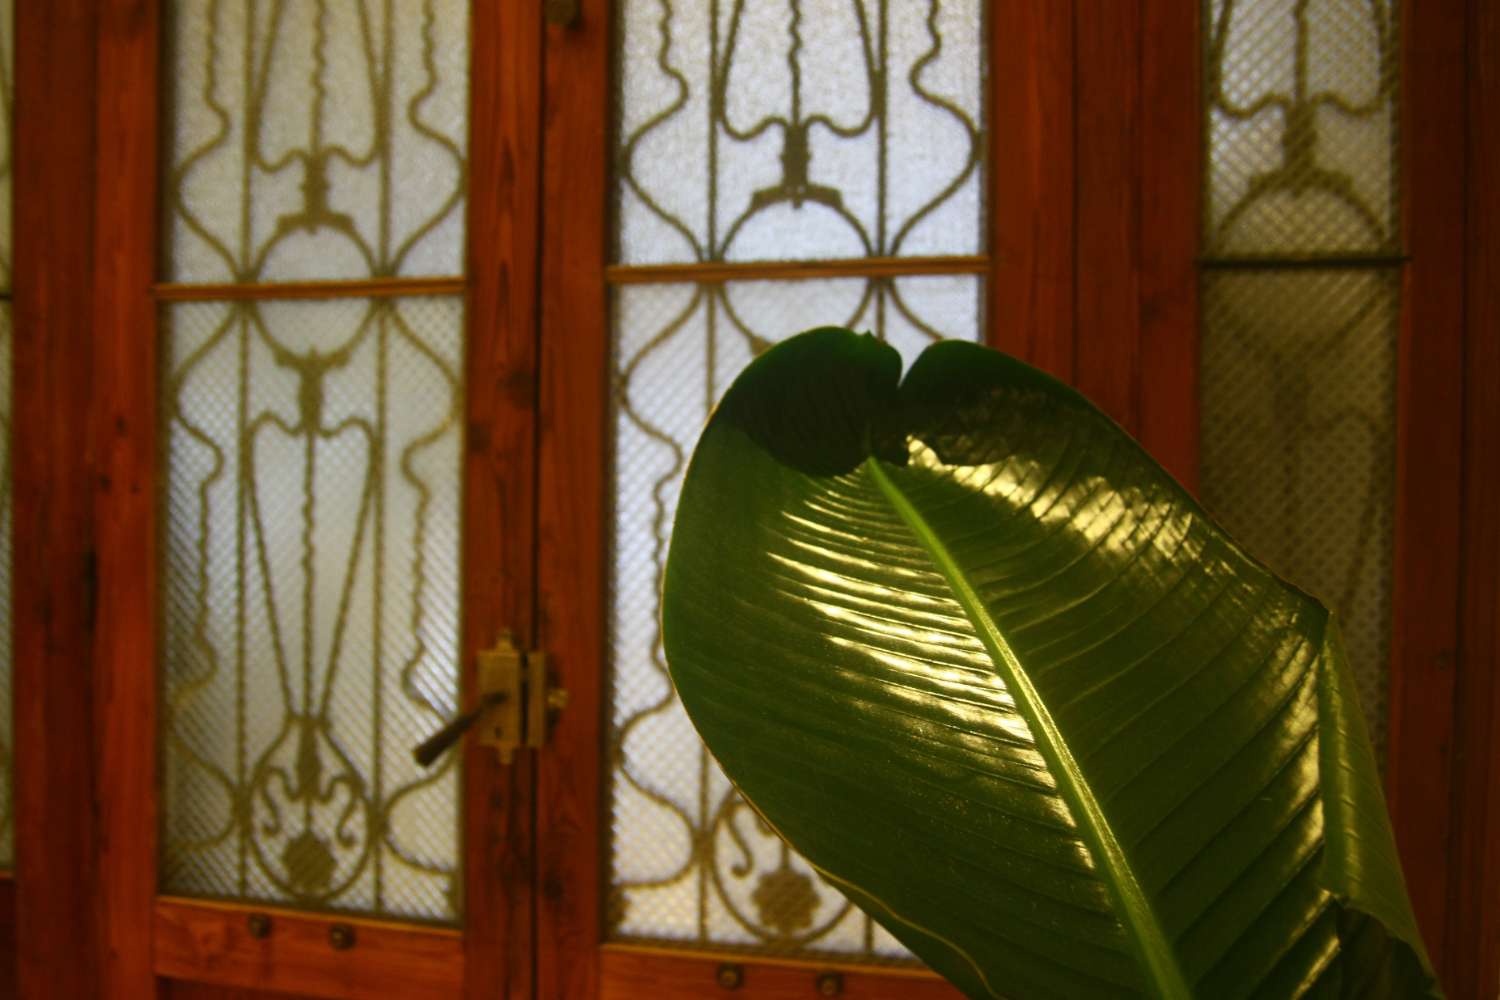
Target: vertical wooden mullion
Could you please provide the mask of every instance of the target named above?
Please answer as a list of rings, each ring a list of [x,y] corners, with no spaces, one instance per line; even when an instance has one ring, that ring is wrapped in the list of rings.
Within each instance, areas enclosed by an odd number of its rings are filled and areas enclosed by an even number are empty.
[[[152,911],[157,882],[156,668],[158,635],[157,582],[157,315],[149,292],[156,258],[157,202],[159,0],[104,0],[99,20],[97,159],[110,167],[95,190],[93,343],[96,373],[95,406],[99,470],[94,513],[99,551],[94,722],[99,754],[99,903],[104,915],[101,996],[140,997],[153,989]]]
[[[95,478],[91,450],[93,298],[96,62],[95,4],[83,0],[15,5],[15,148],[26,151],[14,162],[13,419],[14,548],[13,647],[18,985],[21,996],[96,996],[103,981],[103,913],[100,906],[99,828],[92,817],[98,778],[93,656],[96,624],[93,594],[97,570],[93,520]]]
[[[1199,449],[1199,342],[1198,256],[1202,191],[1203,129],[1201,83],[1200,5],[1179,0],[1142,0],[1139,138],[1136,157],[1140,189],[1139,352],[1140,380],[1137,435],[1145,446],[1188,490],[1197,489]]]
[[[1133,0],[1129,3],[1074,5],[1073,204],[1071,214],[1048,213],[1070,219],[1074,240],[1071,357],[1057,357],[1053,372],[1069,379],[1122,425],[1190,489],[1196,487],[1198,442],[1197,397],[1198,331],[1197,263],[1201,148],[1199,45],[1197,7],[1177,0]]]
[[[604,267],[606,262],[611,6],[610,0],[583,0],[574,24],[546,28],[543,153],[544,159],[541,324],[539,559],[539,634],[572,701],[561,715],[550,746],[539,759],[537,882],[537,995],[551,1000],[593,1000],[599,989],[600,898],[605,875],[600,860],[606,568],[608,366],[610,354]]]
[[[1073,372],[1075,272],[1074,165],[1074,11],[1072,3],[1035,3],[1030,0],[994,0],[988,13],[989,129],[990,190],[987,194],[992,266],[986,298],[985,337],[990,344],[1069,380]]]
[[[1401,4],[1404,50],[1401,124],[1403,211],[1408,263],[1403,280],[1396,402],[1397,434],[1392,647],[1389,682],[1389,719],[1386,784],[1390,809],[1415,912],[1441,977],[1450,975],[1447,899],[1451,859],[1455,672],[1458,654],[1462,432],[1462,394],[1455,384],[1463,365],[1464,289],[1464,5],[1409,2]]]
[[[1075,3],[1075,161],[1076,193],[1074,214],[1076,237],[1074,385],[1131,433],[1140,433],[1140,396],[1141,197],[1140,186],[1141,73],[1143,12],[1141,0],[1113,3]]]
[[[540,5],[478,1],[472,4],[469,198],[466,253],[468,358],[463,552],[464,636],[462,646],[467,705],[475,702],[473,667],[478,650],[493,645],[504,630],[513,630],[517,643],[534,645],[536,326],[539,152]],[[464,761],[464,857],[465,997],[527,1000],[534,994],[532,892],[534,771],[531,755],[522,752],[511,766],[501,765],[494,750],[469,739]]]
[[[1454,931],[1447,987],[1455,997],[1490,997],[1500,986],[1500,779],[1500,474],[1500,306],[1500,193],[1491,179],[1500,176],[1500,140],[1491,124],[1500,118],[1500,10],[1494,4],[1471,0],[1468,5],[1466,241],[1464,406],[1465,474],[1464,492],[1462,641],[1458,685],[1458,767],[1452,796],[1458,824],[1448,889]]]

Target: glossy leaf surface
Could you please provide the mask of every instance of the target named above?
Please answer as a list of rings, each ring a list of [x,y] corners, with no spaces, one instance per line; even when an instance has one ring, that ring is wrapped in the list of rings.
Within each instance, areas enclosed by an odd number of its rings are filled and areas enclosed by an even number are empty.
[[[1135,442],[1074,391],[1009,357],[968,343],[933,345],[901,380],[899,356],[871,337],[820,329],[782,343],[745,369],[703,432],[684,484],[668,563],[663,604],[667,661],[687,711],[726,772],[771,825],[922,958],[973,997],[1364,997],[1437,995],[1407,901],[1372,754],[1331,614],[1245,554]]]

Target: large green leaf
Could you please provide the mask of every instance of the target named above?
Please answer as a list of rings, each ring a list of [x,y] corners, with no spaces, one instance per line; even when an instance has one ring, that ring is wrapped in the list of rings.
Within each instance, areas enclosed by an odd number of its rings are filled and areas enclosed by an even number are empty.
[[[703,432],[683,488],[666,575],[663,622],[670,670],[690,716],[731,779],[773,827],[927,962],[973,997],[1366,997],[1438,995],[1407,899],[1367,737],[1331,613],[1244,553],[1136,443],[1074,391],[1011,358],[955,341],[929,347],[902,382],[897,353],[870,337],[819,329],[776,346],[743,372]]]

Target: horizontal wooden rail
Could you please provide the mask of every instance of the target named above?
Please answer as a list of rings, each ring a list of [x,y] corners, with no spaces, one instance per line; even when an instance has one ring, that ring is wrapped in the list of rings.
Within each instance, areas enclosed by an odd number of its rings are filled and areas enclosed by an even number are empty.
[[[969,256],[911,257],[881,257],[794,261],[739,262],[714,262],[644,265],[613,265],[605,268],[606,282],[617,285],[627,284],[690,282],[711,284],[733,281],[777,281],[840,278],[879,278],[961,274],[987,274],[990,268],[990,257],[983,255]]]
[[[835,962],[819,963],[802,960],[783,960],[757,955],[711,955],[629,945],[607,945],[602,948],[600,1000],[633,1000],[650,996],[653,1000],[701,1000],[704,996],[733,995],[721,985],[720,977],[725,974],[736,976],[746,995],[762,1000],[804,1000],[821,995],[837,995],[852,1000],[962,1000],[961,992],[926,968],[904,965],[886,967]],[[820,977],[834,977],[837,993],[824,993]]]
[[[391,1000],[395,998],[451,998],[460,994],[464,972],[463,936],[459,931],[348,917],[315,914],[240,903],[231,904],[165,897],[157,899],[155,917],[155,971],[159,977],[226,986],[350,1000]],[[334,945],[335,925],[344,925],[353,936]]]
[[[292,282],[252,284],[232,283],[208,284],[160,283],[153,286],[152,293],[158,301],[219,301],[352,298],[381,298],[456,295],[465,293],[469,283],[464,277],[415,277],[342,281]]]

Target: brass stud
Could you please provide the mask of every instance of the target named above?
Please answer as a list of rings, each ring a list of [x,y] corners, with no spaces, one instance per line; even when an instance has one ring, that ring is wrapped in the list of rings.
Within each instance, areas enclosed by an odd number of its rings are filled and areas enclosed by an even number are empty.
[[[744,984],[744,971],[742,965],[731,963],[724,963],[717,968],[716,981],[719,986],[726,990],[737,990]]]
[[[838,996],[842,994],[844,987],[842,974],[837,972],[824,972],[817,976],[815,982],[815,988],[818,995],[828,997]]]
[[[247,929],[251,938],[259,940],[267,938],[271,932],[271,919],[266,913],[252,912],[247,916]]]
[[[356,942],[356,936],[354,928],[350,925],[342,923],[336,923],[329,926],[328,937],[330,945],[334,950],[340,951],[352,949]]]

